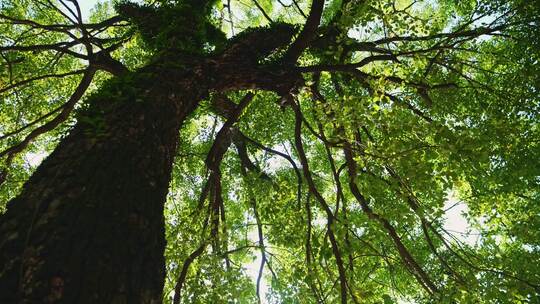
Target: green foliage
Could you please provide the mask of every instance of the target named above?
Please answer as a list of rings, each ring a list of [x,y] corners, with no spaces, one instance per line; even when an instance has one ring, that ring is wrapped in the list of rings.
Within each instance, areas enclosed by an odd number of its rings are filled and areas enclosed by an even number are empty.
[[[233,128],[236,133],[220,165],[224,216],[215,239],[211,235],[211,194],[200,199],[211,173],[205,160],[226,118],[218,115],[212,104],[221,94],[238,104],[246,92],[213,92],[182,127],[165,210],[167,246],[167,281],[163,295],[169,304],[183,264],[201,244],[207,244],[202,254],[191,264],[181,296],[182,303],[256,303],[256,277],[245,268],[258,271],[262,248],[267,256],[263,276],[267,303],[340,303],[339,266],[330,239],[330,231],[335,235],[346,273],[348,302],[372,303],[538,303],[540,279],[540,41],[539,1],[477,1],[343,0],[326,2],[321,25],[300,60],[283,68],[304,67],[305,85],[292,92],[294,101],[303,117],[300,138],[295,137],[295,109],[271,92],[258,92]],[[111,54],[132,71],[119,77],[98,73],[75,115],[31,145],[25,153],[46,154],[76,121],[98,136],[104,127],[103,110],[118,103],[138,103],[141,89],[155,78],[139,71],[163,54],[210,58],[229,53],[261,68],[281,67],[281,56],[306,20],[297,7],[308,13],[311,1],[258,2],[274,22],[268,22],[258,8],[232,0],[230,6],[214,1],[162,1],[143,4],[120,2],[114,7],[130,24],[107,28],[99,38],[108,39],[106,45],[123,44]],[[0,135],[17,130],[64,103],[80,80],[79,73],[63,77],[43,79],[0,93]],[[85,68],[86,61],[50,50],[20,51],[8,49],[1,51],[0,88],[46,73],[58,74]],[[17,41],[21,45],[53,44],[66,40],[66,33],[28,29],[19,24],[0,23],[1,46]],[[68,21],[58,12],[26,0],[2,1],[2,14],[48,24],[62,24]],[[33,169],[25,154],[17,156],[10,166],[10,177],[0,190],[1,204],[14,197]],[[439,290],[434,295],[425,290],[387,228],[391,225],[403,246]],[[328,226],[327,212],[309,186],[296,142],[301,139],[314,186],[335,217],[332,225]],[[103,3],[90,19],[95,24],[115,15],[111,5]],[[1,141],[1,150],[21,141],[31,128]],[[343,147],[350,145],[358,175],[352,176]],[[355,184],[365,199],[368,212],[350,186]],[[190,62],[167,62],[179,69],[190,69]],[[362,65],[357,64],[374,56],[388,56]],[[241,138],[251,167],[242,159]],[[481,31],[495,26],[499,29],[489,33]],[[373,214],[388,221],[385,226]],[[259,241],[259,226],[264,239]]]

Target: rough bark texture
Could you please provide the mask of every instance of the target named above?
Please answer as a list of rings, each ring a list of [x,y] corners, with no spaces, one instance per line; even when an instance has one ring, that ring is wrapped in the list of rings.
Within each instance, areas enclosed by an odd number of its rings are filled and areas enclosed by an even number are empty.
[[[0,303],[161,303],[165,271],[163,253],[165,244],[164,235],[163,203],[166,196],[179,128],[187,115],[194,110],[197,103],[208,91],[201,79],[191,74],[177,75],[148,69],[129,75],[130,79],[113,84],[102,95],[92,98],[92,104],[80,117],[79,122],[53,153],[45,160],[25,186],[21,195],[9,203],[7,213],[0,219]]]

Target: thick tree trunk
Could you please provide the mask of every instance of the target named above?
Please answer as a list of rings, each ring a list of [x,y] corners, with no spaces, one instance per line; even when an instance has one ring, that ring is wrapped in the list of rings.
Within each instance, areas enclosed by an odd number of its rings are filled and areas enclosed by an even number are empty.
[[[259,59],[287,43],[295,32],[291,26],[278,26],[254,31],[232,41],[225,52],[209,58],[181,58],[181,54],[172,50],[146,69],[121,77],[102,89],[100,94],[90,98],[88,109],[82,111],[77,124],[51,155],[44,161],[25,185],[22,193],[8,204],[8,210],[0,219],[0,303],[161,303],[165,273],[164,256],[164,224],[163,211],[180,127],[187,116],[196,108],[198,101],[206,97],[210,90],[221,91],[244,89],[258,89],[269,90],[285,96],[302,82],[302,76],[290,66],[265,66],[258,63]]]
[[[165,272],[163,252],[165,244],[163,210],[180,126],[188,114],[194,110],[198,101],[206,96],[208,91],[202,79],[191,74],[173,75],[169,72],[147,69],[126,76],[103,90],[99,95],[92,97],[90,108],[84,111],[75,127],[38,169],[26,184],[22,193],[8,204],[8,211],[0,220],[0,303],[161,303]]]

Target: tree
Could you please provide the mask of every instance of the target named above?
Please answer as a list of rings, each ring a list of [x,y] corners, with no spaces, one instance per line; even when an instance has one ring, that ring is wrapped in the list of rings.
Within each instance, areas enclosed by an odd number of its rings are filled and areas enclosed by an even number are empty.
[[[278,303],[394,303],[402,300],[424,303],[540,302],[540,194],[539,61],[539,4],[526,1],[413,1],[401,0],[225,1],[165,0],[136,4],[124,1],[100,4],[86,21],[77,0],[9,0],[1,2],[2,38],[0,155],[4,162],[0,195],[8,207],[0,219],[0,302],[4,303],[249,303],[264,300],[263,281],[271,281],[267,301]],[[449,214],[456,204],[465,210],[469,227],[460,237],[448,229]],[[251,283],[243,268],[256,254],[259,258],[257,281]],[[26,159],[53,150],[35,171]]]

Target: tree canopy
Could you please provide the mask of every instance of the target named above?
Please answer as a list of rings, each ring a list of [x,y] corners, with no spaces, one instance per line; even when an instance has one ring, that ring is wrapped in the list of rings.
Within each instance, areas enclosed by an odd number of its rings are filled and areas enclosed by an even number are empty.
[[[159,59],[179,70],[192,69],[199,58],[245,58],[274,75],[255,89],[232,90],[227,87],[212,92],[182,126],[165,208],[167,274],[163,297],[166,303],[489,303],[540,303],[540,12],[540,2],[520,0],[227,0],[219,1],[172,0],[99,2],[86,19],[77,0],[0,0],[0,208],[17,195],[42,158],[51,152],[77,121],[86,123],[98,136],[104,122],[87,113],[90,105],[119,86],[137,101],[139,83],[153,78],[135,79],[130,75]],[[464,228],[458,232],[450,223],[460,220]],[[273,85],[281,78],[286,85]],[[172,62],[162,58],[183,58]],[[250,277],[249,268],[257,269]]]

